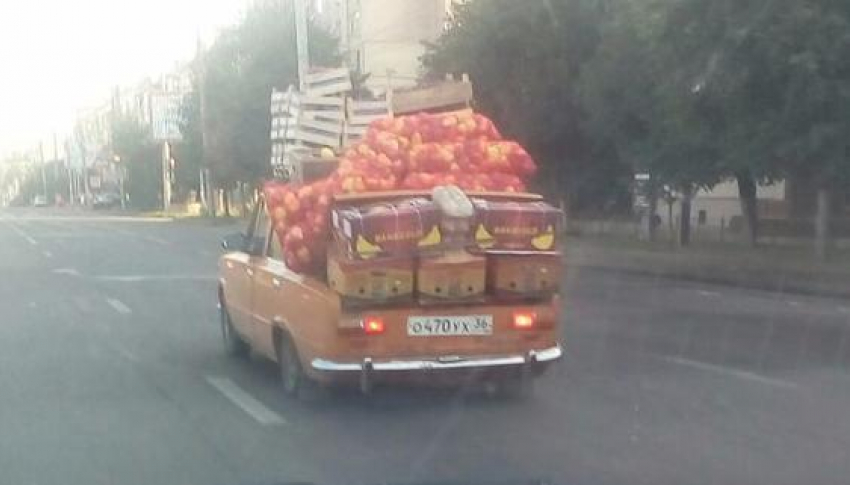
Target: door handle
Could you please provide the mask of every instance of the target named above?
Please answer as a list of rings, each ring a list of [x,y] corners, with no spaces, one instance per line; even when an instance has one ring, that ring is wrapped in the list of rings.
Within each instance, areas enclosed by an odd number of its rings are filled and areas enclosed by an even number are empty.
[[[252,276],[254,275],[254,271],[250,268],[246,268],[246,272],[248,276]]]
[[[272,285],[276,288],[280,288],[281,286],[281,280],[277,278],[272,278]]]

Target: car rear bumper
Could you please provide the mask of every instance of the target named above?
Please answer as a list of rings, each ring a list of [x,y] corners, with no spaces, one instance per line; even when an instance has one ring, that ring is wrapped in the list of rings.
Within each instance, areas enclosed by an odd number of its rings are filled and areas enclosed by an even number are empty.
[[[551,362],[559,359],[564,355],[560,346],[539,350],[533,350],[524,355],[519,354],[503,356],[492,356],[470,357],[450,356],[432,359],[410,359],[376,360],[368,357],[359,362],[340,362],[317,358],[312,361],[311,365],[314,370],[321,372],[353,372],[370,371],[381,372],[427,370],[442,370],[499,367]]]

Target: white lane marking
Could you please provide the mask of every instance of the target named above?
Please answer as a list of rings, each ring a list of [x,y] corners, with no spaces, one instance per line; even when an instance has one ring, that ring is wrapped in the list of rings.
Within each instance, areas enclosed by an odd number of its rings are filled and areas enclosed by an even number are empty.
[[[283,425],[288,423],[284,418],[267,407],[248,393],[239,387],[228,378],[221,377],[207,376],[206,379],[210,384],[241,409],[262,425]]]
[[[28,302],[28,307],[31,308],[37,308],[37,303],[33,301],[29,301],[31,302]]]
[[[46,258],[52,258],[53,256],[53,254],[49,251],[44,249],[43,254]]]
[[[794,389],[798,387],[796,383],[789,381],[767,377],[754,373],[723,366],[672,356],[665,356],[661,358],[667,362],[705,371],[737,378],[772,386],[789,389]]]
[[[181,281],[186,280],[209,281],[213,281],[217,279],[217,276],[213,275],[102,275],[98,276],[94,276],[95,279],[104,281],[123,282],[134,282],[157,281]]]
[[[115,310],[119,313],[126,315],[132,314],[132,310],[125,304],[119,300],[110,298],[105,299],[109,305]]]
[[[800,302],[795,300],[791,300],[787,301],[787,303],[789,306],[796,307],[800,306]]]
[[[166,240],[153,236],[145,236],[145,238],[144,239],[150,242],[152,242],[163,245],[169,245],[170,243]]]
[[[21,216],[14,219],[20,221],[33,221],[68,222],[79,222],[83,221],[100,222],[147,222],[162,223],[173,222],[175,219],[168,217],[154,217],[132,216],[52,216]]]
[[[699,290],[698,292],[701,296],[708,297],[715,297],[722,296],[720,292],[704,290]]]
[[[58,274],[78,277],[80,274],[76,269],[72,268],[60,268],[52,271],[54,274]]]
[[[850,308],[843,306],[839,306],[837,309],[838,312],[841,313],[847,314],[850,313]]]
[[[10,222],[6,221],[6,224],[17,234],[24,239],[30,244],[34,246],[39,244],[38,242],[17,225]]]

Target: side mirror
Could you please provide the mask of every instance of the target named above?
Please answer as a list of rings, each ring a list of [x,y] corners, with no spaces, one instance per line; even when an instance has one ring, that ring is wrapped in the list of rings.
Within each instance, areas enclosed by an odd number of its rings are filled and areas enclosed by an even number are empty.
[[[240,233],[235,233],[226,236],[222,239],[221,244],[222,249],[226,251],[241,251],[245,249],[246,243],[246,238],[244,234]]]

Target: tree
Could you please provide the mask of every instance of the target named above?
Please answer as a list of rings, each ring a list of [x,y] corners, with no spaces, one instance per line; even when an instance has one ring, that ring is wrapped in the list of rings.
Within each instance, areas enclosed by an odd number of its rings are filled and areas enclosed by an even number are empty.
[[[830,0],[811,0],[805,1],[777,0],[770,14],[770,22],[765,23],[758,45],[772,73],[783,101],[781,110],[771,125],[771,133],[776,144],[778,157],[784,162],[787,172],[809,178],[817,186],[816,253],[821,258],[826,257],[832,194],[836,189],[847,189],[850,185],[850,143],[846,140],[850,129],[850,3]]]
[[[129,200],[132,207],[138,209],[154,209],[161,206],[162,186],[161,147],[152,140],[149,127],[143,125],[133,118],[125,117],[115,117],[112,128],[112,136],[113,150],[121,159],[120,163],[125,164],[128,175],[125,189],[129,196]]]
[[[489,0],[460,4],[446,33],[433,44],[428,45],[422,60],[428,77],[441,78],[447,73],[469,73],[474,83],[477,107],[494,119],[502,131],[522,142],[541,164],[542,189],[567,196],[574,210],[592,205],[601,206],[612,200],[618,200],[629,182],[628,170],[605,150],[590,143],[582,127],[582,112],[575,88],[584,65],[593,55],[599,40],[598,26],[606,14],[605,3],[597,0],[558,0],[527,2],[511,0]]]
[[[686,246],[690,239],[690,198],[697,188],[714,186],[722,177],[722,169],[717,165],[718,151],[711,125],[703,122],[704,102],[690,72],[690,65],[681,61],[679,53],[680,46],[670,38],[670,8],[663,2],[623,0],[609,3],[611,14],[600,27],[601,41],[593,57],[584,67],[579,87],[582,106],[585,113],[584,125],[588,134],[597,145],[614,147],[616,156],[634,171],[650,172],[656,195],[661,185],[672,185],[682,194],[681,229],[680,241]]]
[[[206,133],[208,150],[206,163],[211,167],[216,184],[223,188],[229,188],[239,181],[254,181],[268,175],[270,154],[270,96],[273,88],[282,89],[297,83],[294,18],[291,0],[261,0],[251,4],[239,23],[221,33],[195,69],[195,90],[197,94],[200,81],[205,83],[206,103]],[[182,129],[186,142],[183,158],[194,159],[189,166],[200,166],[200,100],[196,94],[188,98],[184,111],[187,119]],[[312,24],[309,29],[311,61],[314,66],[332,65],[337,62],[336,42],[329,34]]]

